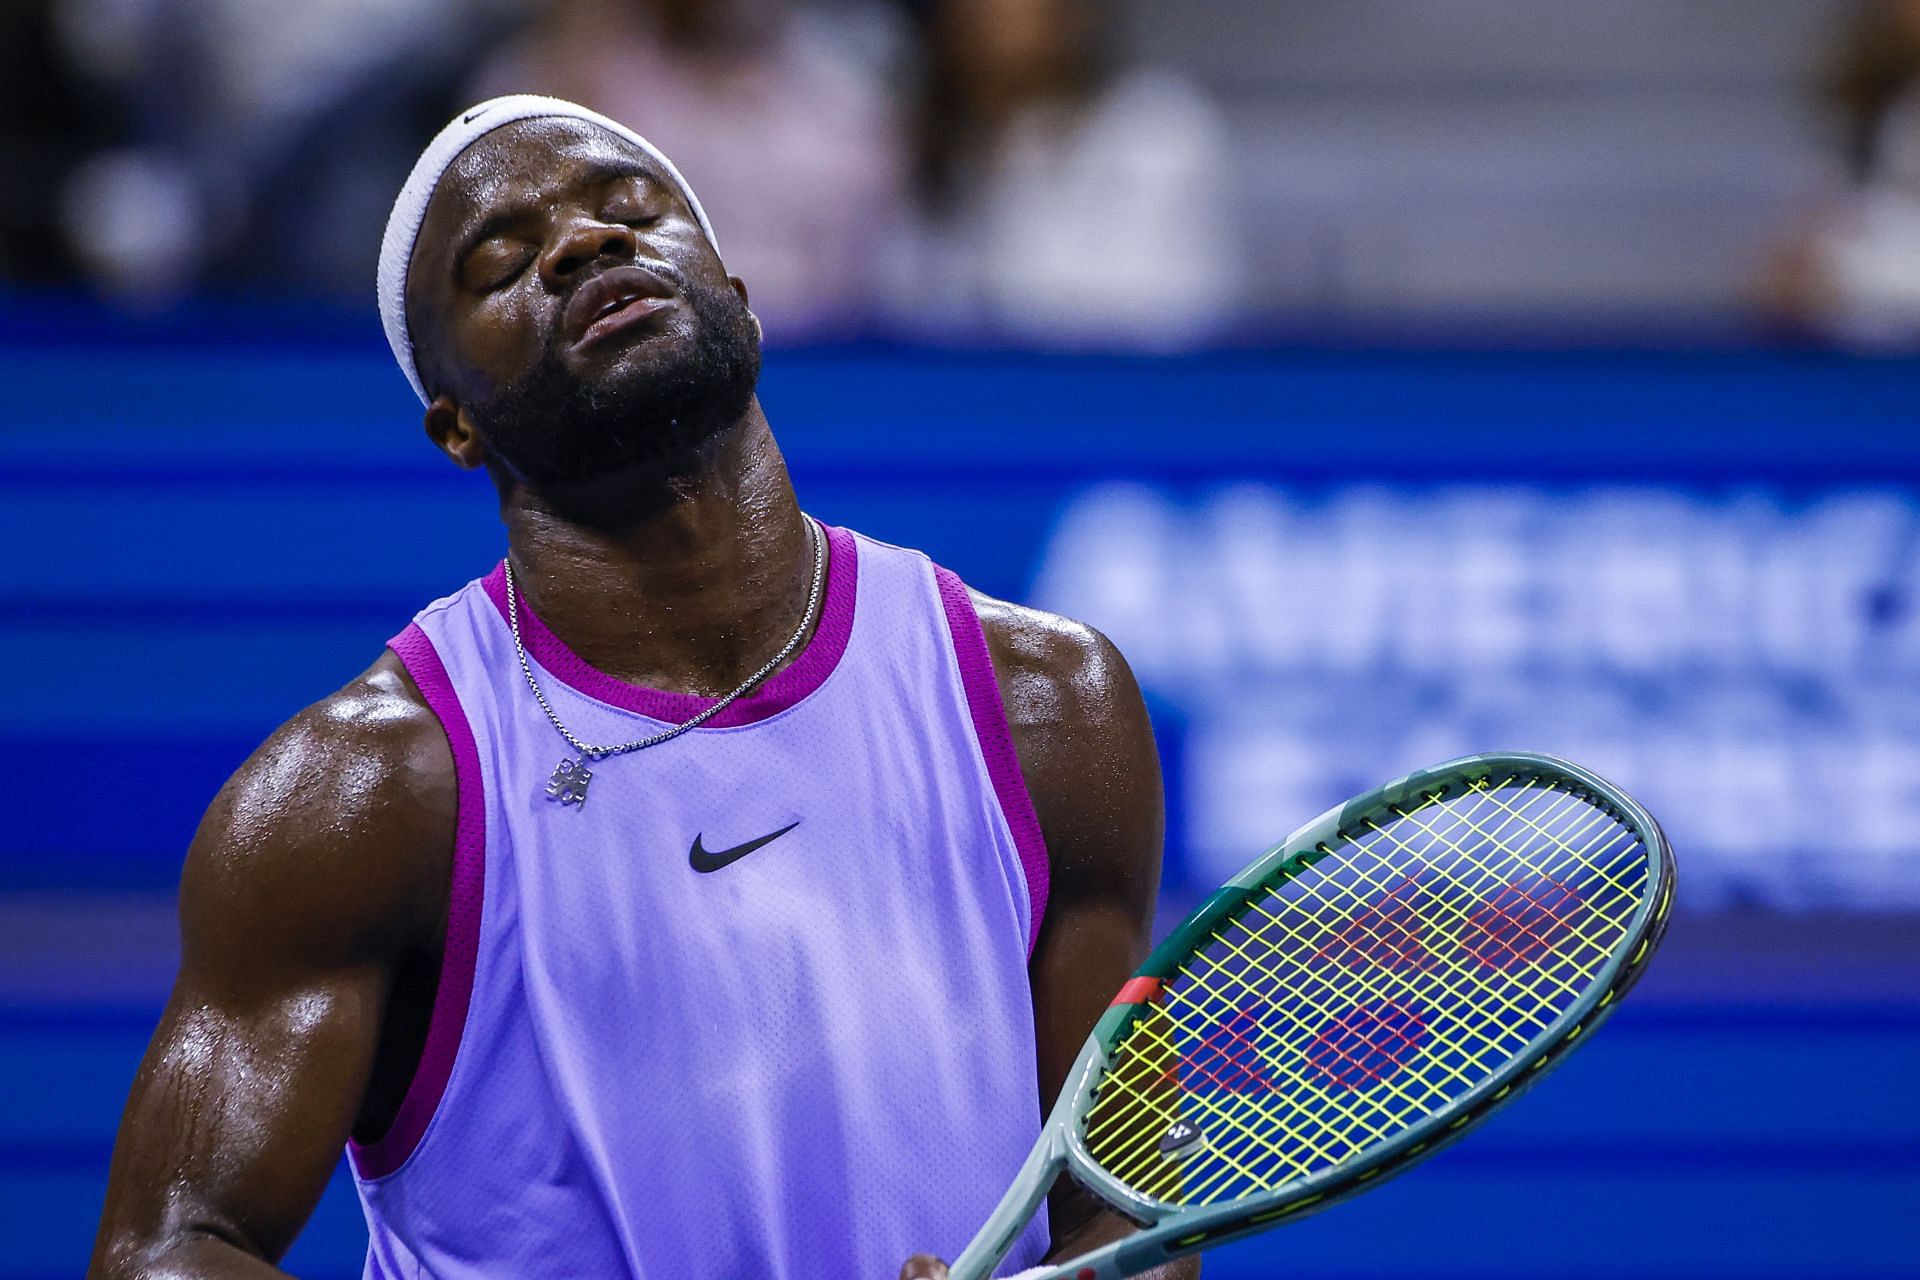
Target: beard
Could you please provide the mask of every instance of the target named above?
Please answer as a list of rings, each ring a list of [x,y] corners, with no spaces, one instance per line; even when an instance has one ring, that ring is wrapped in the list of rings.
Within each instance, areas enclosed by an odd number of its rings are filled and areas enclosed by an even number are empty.
[[[683,340],[651,360],[635,359],[595,382],[581,378],[561,360],[559,333],[536,367],[525,377],[477,403],[472,412],[492,456],[519,481],[544,494],[579,488],[620,474],[657,485],[697,469],[719,437],[743,418],[751,403],[761,366],[758,332],[744,300],[731,289],[716,289],[679,277],[680,295],[692,314],[691,346]]]

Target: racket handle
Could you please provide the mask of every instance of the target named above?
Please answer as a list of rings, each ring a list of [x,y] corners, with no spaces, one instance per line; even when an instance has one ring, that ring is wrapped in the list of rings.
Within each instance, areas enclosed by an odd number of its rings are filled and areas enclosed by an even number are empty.
[[[1056,1134],[1050,1127],[1029,1154],[1002,1200],[973,1239],[949,1267],[950,1280],[987,1280],[1044,1201],[1063,1162]]]

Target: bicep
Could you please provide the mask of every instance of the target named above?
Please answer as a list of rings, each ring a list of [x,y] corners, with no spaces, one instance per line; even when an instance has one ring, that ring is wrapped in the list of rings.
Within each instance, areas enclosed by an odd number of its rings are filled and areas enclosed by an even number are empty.
[[[1095,1022],[1149,950],[1164,834],[1163,788],[1150,720],[1133,676],[1112,644],[1096,633],[1087,633],[1084,654],[1050,694],[1054,705],[1036,718],[1031,704],[1025,710],[1032,765],[1022,758],[1047,845],[1051,882],[1046,917],[1030,966],[1043,1090],[1051,1100]]]
[[[297,720],[258,751],[216,798],[189,850],[180,890],[181,968],[161,1022],[136,1075],[116,1145],[94,1267],[97,1275],[139,1274],[176,1250],[229,1245],[232,1262],[278,1259],[303,1226],[334,1169],[368,1089],[394,975],[405,958],[431,942],[435,909],[428,892],[438,844],[451,844],[450,764],[402,713],[385,719],[352,705]]]

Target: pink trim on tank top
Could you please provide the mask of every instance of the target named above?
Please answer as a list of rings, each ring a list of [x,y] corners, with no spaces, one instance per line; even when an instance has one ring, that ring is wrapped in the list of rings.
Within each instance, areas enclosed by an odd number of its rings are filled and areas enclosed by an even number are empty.
[[[982,626],[963,582],[948,570],[935,566],[936,582],[954,647],[973,725],[992,785],[1014,840],[1030,899],[1029,958],[1037,941],[1049,895],[1050,871],[1043,836],[1018,760]]]
[[[809,696],[832,673],[848,645],[854,618],[858,566],[855,539],[847,530],[822,524],[828,543],[827,578],[821,615],[812,635],[797,657],[763,684],[705,723],[705,727],[726,728],[756,723],[788,709]],[[717,699],[653,689],[624,682],[597,670],[571,651],[530,608],[522,594],[519,611],[523,639],[530,655],[545,669],[578,692],[614,706],[670,724],[685,721],[710,707]],[[503,620],[508,616],[504,562],[481,582]]]
[[[453,755],[457,788],[456,827],[444,954],[426,1040],[419,1063],[392,1124],[384,1135],[369,1144],[348,1143],[354,1169],[362,1180],[383,1177],[401,1168],[426,1132],[447,1086],[464,1032],[473,986],[484,896],[486,817],[483,782],[475,737],[445,667],[430,639],[416,622],[389,642],[443,727]]]

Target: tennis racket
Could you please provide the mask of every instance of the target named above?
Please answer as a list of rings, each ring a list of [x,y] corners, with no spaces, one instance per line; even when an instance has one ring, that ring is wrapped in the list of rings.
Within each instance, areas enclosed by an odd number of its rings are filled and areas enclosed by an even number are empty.
[[[1044,1273],[1047,1280],[1113,1280],[1320,1210],[1429,1156],[1503,1106],[1596,1028],[1643,970],[1665,928],[1674,880],[1671,851],[1655,820],[1631,798],[1589,772],[1549,756],[1517,754],[1472,756],[1412,774],[1328,812],[1255,861],[1181,923],[1121,990],[1084,1047],[1036,1145],[998,1208],[951,1268],[952,1280],[986,1280],[1064,1170],[1144,1229]]]

